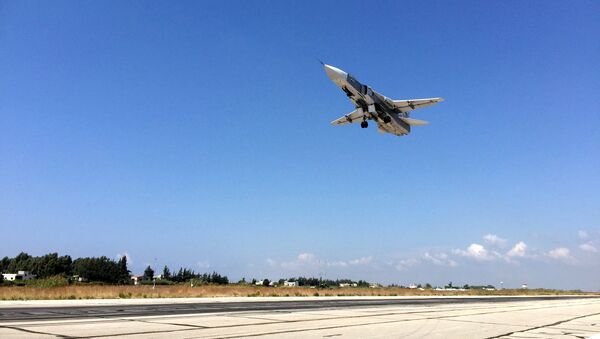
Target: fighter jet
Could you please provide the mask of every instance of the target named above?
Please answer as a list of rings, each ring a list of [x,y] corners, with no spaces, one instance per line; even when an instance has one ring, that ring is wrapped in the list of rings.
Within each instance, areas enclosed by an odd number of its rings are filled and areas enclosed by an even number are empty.
[[[356,107],[356,109],[340,118],[330,122],[334,125],[342,125],[360,122],[361,128],[368,128],[368,120],[373,120],[377,124],[379,133],[389,133],[399,136],[407,135],[411,130],[411,126],[425,125],[429,122],[410,118],[409,115],[412,110],[432,105],[444,100],[441,98],[411,99],[405,100],[392,100],[376,92],[370,87],[359,82],[356,78],[340,69],[333,66],[322,63],[327,75],[335,85],[341,88]]]

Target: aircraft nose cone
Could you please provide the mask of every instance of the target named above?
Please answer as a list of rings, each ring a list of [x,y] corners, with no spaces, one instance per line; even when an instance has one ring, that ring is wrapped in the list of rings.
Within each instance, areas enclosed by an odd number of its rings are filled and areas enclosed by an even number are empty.
[[[334,82],[339,82],[337,81],[345,80],[347,76],[347,73],[333,66],[328,65],[324,63],[324,68],[328,77]]]

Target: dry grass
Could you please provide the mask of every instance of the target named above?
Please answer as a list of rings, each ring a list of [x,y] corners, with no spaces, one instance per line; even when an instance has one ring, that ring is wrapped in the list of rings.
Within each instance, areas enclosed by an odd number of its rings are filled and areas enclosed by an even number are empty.
[[[180,285],[158,286],[154,289],[150,286],[114,286],[92,285],[77,285],[75,286],[43,287],[22,286],[0,287],[0,300],[31,300],[54,299],[102,299],[125,298],[165,298],[188,297],[240,297],[273,296],[283,297],[294,296],[441,296],[464,295],[544,295],[581,294],[600,295],[599,293],[586,293],[578,291],[568,291],[537,289],[522,290],[518,289],[507,289],[495,291],[476,290],[456,291],[419,290],[393,287],[385,288],[349,288],[317,289],[297,287],[293,288],[287,288],[283,287],[275,288],[246,285],[210,285],[191,287],[187,285]]]

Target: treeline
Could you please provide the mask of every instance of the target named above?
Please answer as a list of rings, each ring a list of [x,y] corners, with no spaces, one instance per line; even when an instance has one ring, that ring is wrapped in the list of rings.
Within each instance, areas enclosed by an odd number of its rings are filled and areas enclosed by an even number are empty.
[[[28,271],[36,275],[40,278],[44,278],[61,274],[70,275],[72,270],[73,261],[70,255],[60,256],[56,253],[51,253],[39,257],[35,257],[23,252],[13,258],[5,257],[0,260],[0,273],[16,273],[19,271]]]
[[[197,273],[193,270],[186,268],[181,268],[175,273],[171,273],[171,270],[165,265],[162,273],[160,276],[160,280],[170,281],[175,283],[190,282],[198,284],[228,284],[229,280],[227,276],[223,276],[216,272],[210,273]],[[153,275],[153,271],[149,265],[144,272],[144,277],[145,279],[149,278]]]
[[[27,271],[35,275],[38,280],[58,276],[66,278],[70,281],[79,281],[98,282],[112,284],[133,284],[125,255],[116,261],[104,256],[78,258],[74,260],[69,255],[59,256],[57,252],[36,257],[23,252],[13,258],[5,257],[0,260],[0,273],[16,273],[20,271]],[[229,284],[228,276],[223,276],[216,272],[200,274],[186,268],[180,268],[177,273],[172,274],[166,265],[159,280],[179,283],[191,281],[195,284]],[[148,265],[141,280],[148,282],[155,280],[154,270]]]
[[[75,276],[81,277],[89,281],[110,283],[117,284],[126,284],[130,282],[130,272],[127,267],[127,258],[124,256],[117,261],[110,259],[105,256],[80,258],[73,260],[70,255],[59,256],[58,253],[52,253],[37,257],[23,252],[13,258],[5,257],[0,260],[0,271],[3,273],[16,273],[19,271],[28,271],[32,274],[36,275],[36,278],[41,279],[57,276],[61,276],[69,278]]]

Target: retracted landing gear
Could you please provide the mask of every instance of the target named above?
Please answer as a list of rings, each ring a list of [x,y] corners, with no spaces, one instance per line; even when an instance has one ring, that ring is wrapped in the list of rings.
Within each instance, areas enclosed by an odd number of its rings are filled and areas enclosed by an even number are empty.
[[[368,127],[368,123],[365,119],[365,121],[362,121],[360,125],[362,129],[363,128],[367,128]]]
[[[390,116],[386,116],[383,118],[383,122],[386,123],[386,124],[391,122],[391,118]]]

